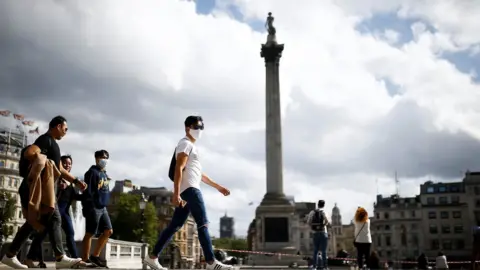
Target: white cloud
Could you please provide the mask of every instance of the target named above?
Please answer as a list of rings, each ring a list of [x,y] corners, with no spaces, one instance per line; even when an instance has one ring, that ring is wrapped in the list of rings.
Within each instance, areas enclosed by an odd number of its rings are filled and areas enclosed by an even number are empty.
[[[129,80],[140,82],[144,87],[141,91],[130,85],[129,94],[137,99],[121,108],[127,114],[134,114],[142,108],[157,118],[150,125],[140,128],[116,115],[116,122],[109,122],[119,111],[111,109],[126,93],[109,87],[107,99],[102,95],[101,106],[90,108],[87,103],[76,105],[77,100],[67,100],[57,112],[65,110],[84,116],[83,121],[90,125],[99,123],[106,128],[92,134],[75,129],[78,123],[70,123],[72,133],[60,142],[62,150],[74,155],[74,172],[81,175],[93,161],[93,151],[102,148],[111,151],[110,175],[116,179],[128,178],[147,186],[163,185],[171,188],[171,182],[166,177],[168,164],[175,144],[183,134],[182,121],[187,114],[195,112],[210,116],[206,121],[207,130],[204,142],[200,142],[206,172],[219,182],[232,187],[232,197],[226,198],[208,188],[204,189],[213,234],[218,234],[218,219],[226,211],[236,217],[237,234],[244,235],[255,211],[248,203],[261,201],[265,188],[264,149],[263,142],[249,136],[247,131],[261,130],[264,125],[264,64],[259,55],[260,43],[265,42],[265,34],[254,31],[247,24],[234,20],[221,5],[210,15],[196,14],[194,1],[144,1],[140,4],[129,1],[73,2],[46,1],[34,6],[13,0],[1,2],[0,9],[9,10],[8,29],[10,33],[54,54],[55,58],[67,62],[111,87],[110,81],[122,85]],[[285,190],[288,195],[295,195],[297,201],[326,199],[328,209],[337,201],[347,222],[359,204],[371,209],[376,190],[375,179],[379,179],[380,192],[394,193],[391,182],[395,168],[391,163],[378,171],[365,165],[365,160],[373,159],[368,150],[382,143],[378,138],[390,130],[382,130],[385,119],[403,102],[410,101],[430,116],[427,124],[420,121],[399,127],[401,141],[382,152],[394,157],[411,130],[420,130],[432,134],[445,130],[454,133],[465,132],[480,139],[479,85],[472,82],[471,75],[462,73],[442,57],[440,52],[470,48],[480,41],[472,19],[479,9],[480,4],[473,2],[469,8],[449,2],[411,1],[307,1],[300,3],[289,1],[228,1],[222,4],[233,4],[249,19],[264,20],[268,11],[273,11],[279,41],[286,44],[280,65],[285,141],[285,159],[294,156],[293,161],[285,162]],[[368,34],[363,35],[355,30],[356,23],[377,12],[397,12],[403,16],[419,20],[412,26],[416,39],[399,47],[393,46],[398,39],[398,33],[386,31],[383,38]],[[67,85],[56,93],[81,98],[87,96],[94,104],[98,92],[85,86],[79,89]],[[412,195],[418,191],[418,184],[426,179],[419,175],[402,177],[401,195]],[[401,95],[392,98],[381,80],[387,78],[401,88]],[[25,57],[31,65],[51,61],[29,49]],[[175,119],[176,133],[152,130],[151,126],[160,126]],[[9,83],[5,68],[0,70],[0,86]],[[115,135],[107,131],[120,126],[131,131]],[[12,92],[12,103],[21,108],[24,101]],[[10,58],[7,62],[14,67],[21,60]],[[425,24],[434,26],[438,31],[431,34]],[[155,101],[150,98],[149,91],[159,94]],[[55,81],[59,76],[53,73],[47,80]],[[250,155],[241,153],[253,146]],[[427,3],[436,8],[426,10]],[[412,153],[406,153],[413,159],[418,158]]]

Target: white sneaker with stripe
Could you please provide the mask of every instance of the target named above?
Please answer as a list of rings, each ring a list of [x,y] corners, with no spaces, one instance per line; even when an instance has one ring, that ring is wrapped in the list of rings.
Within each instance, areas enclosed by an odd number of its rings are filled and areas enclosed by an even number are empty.
[[[224,264],[216,260],[211,264],[207,264],[206,267],[206,269],[217,270],[233,270],[234,268],[233,266]]]

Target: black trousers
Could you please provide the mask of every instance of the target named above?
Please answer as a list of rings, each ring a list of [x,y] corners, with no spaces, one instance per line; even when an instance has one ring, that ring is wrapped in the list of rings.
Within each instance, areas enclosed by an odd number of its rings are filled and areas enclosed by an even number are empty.
[[[45,215],[41,217],[40,221],[45,227],[46,232],[48,233],[50,242],[52,246],[53,251],[56,256],[60,256],[64,254],[63,243],[62,245],[61,222],[61,216],[57,205],[52,213]],[[9,253],[16,254],[20,249],[24,242],[29,238],[31,234],[36,232],[32,226],[26,221],[22,226],[17,232],[11,244],[9,249]]]
[[[371,243],[358,243],[357,241],[356,245],[357,251],[357,263],[359,268],[362,268],[364,264],[364,261],[367,265],[367,267],[369,266],[369,262],[370,254]],[[365,261],[364,259],[365,257]]]

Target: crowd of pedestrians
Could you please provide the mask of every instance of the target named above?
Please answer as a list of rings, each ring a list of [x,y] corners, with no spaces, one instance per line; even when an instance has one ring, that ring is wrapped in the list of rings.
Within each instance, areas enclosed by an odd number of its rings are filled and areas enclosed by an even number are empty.
[[[107,262],[99,256],[113,232],[111,220],[106,207],[110,196],[109,179],[106,169],[110,156],[107,150],[99,150],[94,153],[95,163],[86,171],[83,181],[70,174],[74,158],[66,155],[62,156],[57,141],[67,135],[68,129],[67,120],[59,115],[50,121],[48,131],[37,138],[33,144],[22,149],[19,165],[19,174],[23,179],[19,189],[22,211],[26,221],[17,232],[1,262],[15,269],[38,268],[47,268],[43,258],[42,243],[48,234],[55,258],[55,268],[60,269],[87,267],[100,267],[107,268]],[[215,259],[208,229],[208,222],[205,205],[200,187],[202,182],[216,189],[225,196],[231,194],[229,190],[215,182],[202,171],[199,150],[194,143],[201,138],[204,127],[203,119],[199,116],[188,116],[184,122],[185,136],[179,142],[175,149],[170,166],[169,176],[173,182],[172,204],[176,207],[169,226],[160,235],[157,243],[148,257],[142,263],[155,270],[167,269],[159,264],[158,256],[191,214],[197,224],[199,240],[203,250],[207,269],[224,270],[233,267],[223,264]],[[74,200],[81,201],[86,230],[82,243],[82,254],[80,259],[74,237],[75,233],[69,211]],[[33,237],[32,245],[23,263],[18,260],[17,255],[25,241]],[[94,249],[91,253],[91,240],[95,235],[100,235]],[[63,247],[62,228],[65,233],[68,256]],[[36,266],[35,261],[39,262]]]

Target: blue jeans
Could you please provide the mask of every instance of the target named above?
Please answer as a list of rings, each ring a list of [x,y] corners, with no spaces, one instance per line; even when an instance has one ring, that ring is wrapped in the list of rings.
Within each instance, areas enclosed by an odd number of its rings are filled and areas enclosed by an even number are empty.
[[[208,221],[203,197],[200,190],[190,187],[180,194],[181,198],[188,203],[183,207],[176,207],[171,221],[167,228],[162,231],[152,252],[152,255],[158,256],[169,242],[173,236],[185,223],[190,213],[191,213],[197,225],[198,235],[199,241],[202,247],[206,263],[214,260],[214,255],[210,236],[208,230]]]
[[[328,233],[324,232],[315,232],[313,236],[314,251],[313,256],[313,266],[316,267],[322,267],[326,268],[327,266],[327,253],[328,237]],[[318,256],[319,250],[322,254],[322,266],[318,265]]]

